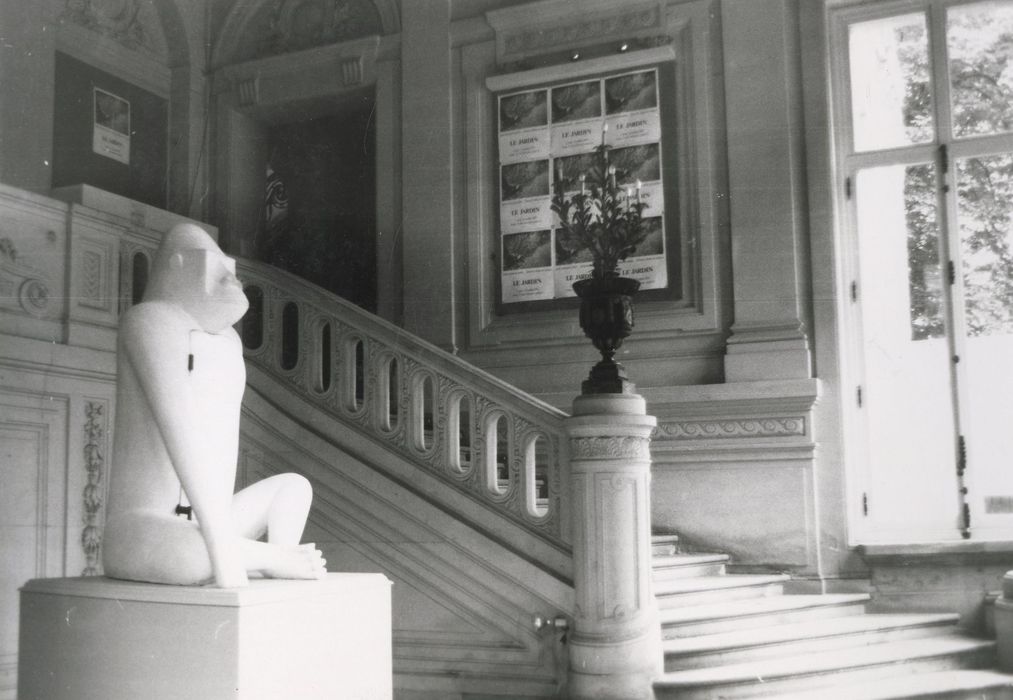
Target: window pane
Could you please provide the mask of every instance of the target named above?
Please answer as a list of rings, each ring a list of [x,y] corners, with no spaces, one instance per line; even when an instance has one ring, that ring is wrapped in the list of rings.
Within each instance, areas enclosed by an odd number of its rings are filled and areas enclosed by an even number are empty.
[[[982,536],[990,536],[987,529],[1005,526],[1007,535],[1011,516],[1009,506],[1013,492],[1013,471],[1009,467],[1009,457],[1013,452],[1013,432],[1009,429],[1013,414],[1013,252],[1013,154],[1007,153],[956,161],[958,216],[961,245],[960,250],[967,338],[961,365],[965,372],[968,422],[967,456],[972,483],[971,500],[976,510],[973,522]]]
[[[953,132],[956,137],[1006,132],[1013,129],[1013,25],[1013,2],[988,2],[950,8],[947,13],[947,36],[953,117]]]
[[[1013,153],[957,160],[958,211],[961,245],[961,264],[964,287],[966,324],[968,337],[1013,334],[1013,230]]]
[[[932,141],[933,135],[932,99],[925,14],[918,13],[857,23],[849,26],[849,47],[853,130],[855,150],[862,151],[890,148]]]
[[[941,302],[940,239],[935,194],[935,167],[931,164],[882,166],[859,171],[856,183],[862,338],[865,375],[862,402],[867,428],[870,469],[870,511],[882,533],[906,533],[904,537],[957,536],[958,502],[954,463],[955,447],[954,407],[951,388],[951,358]]]

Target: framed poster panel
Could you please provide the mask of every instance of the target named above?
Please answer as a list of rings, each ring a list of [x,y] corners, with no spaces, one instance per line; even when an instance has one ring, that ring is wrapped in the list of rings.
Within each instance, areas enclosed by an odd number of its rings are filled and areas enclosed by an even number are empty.
[[[641,299],[669,299],[677,297],[678,253],[677,231],[671,230],[679,218],[666,215],[666,202],[674,202],[674,167],[666,169],[666,161],[675,157],[666,145],[676,140],[666,136],[665,116],[674,113],[674,96],[663,96],[666,70],[661,65],[496,94],[499,210],[497,249],[499,253],[497,312],[501,314],[573,306],[573,282],[591,276],[591,252],[563,232],[551,207],[551,194],[559,182],[568,197],[580,191],[595,161],[595,150],[601,143],[609,146],[609,162],[616,167],[616,181],[627,200],[644,202],[643,220],[648,236],[620,266],[621,274],[641,281]]]

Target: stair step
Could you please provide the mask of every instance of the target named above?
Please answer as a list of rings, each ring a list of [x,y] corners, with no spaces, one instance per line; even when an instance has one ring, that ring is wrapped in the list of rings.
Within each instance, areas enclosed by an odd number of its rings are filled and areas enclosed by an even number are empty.
[[[659,611],[665,639],[687,637],[768,626],[775,624],[797,622],[813,619],[823,619],[862,614],[870,598],[869,594],[828,594],[824,595],[790,595],[755,598],[711,604],[670,608]]]
[[[652,553],[656,556],[663,556],[676,554],[678,551],[678,545],[679,539],[677,535],[652,535],[651,539],[652,549]]]
[[[676,555],[655,556],[652,561],[652,574],[655,581],[698,576],[716,576],[725,573],[725,565],[729,559],[728,555],[718,554],[674,554]]]
[[[719,664],[740,663],[763,658],[836,649],[845,649],[891,641],[937,635],[950,631],[956,634],[957,614],[877,614],[848,616],[835,619],[800,622],[679,639],[668,640],[663,643],[666,670],[702,668]]]
[[[660,608],[665,608],[746,598],[779,595],[783,594],[783,582],[789,580],[789,575],[735,575],[705,576],[658,581],[654,583],[654,591]]]
[[[791,693],[827,686],[837,689],[845,683],[862,683],[902,674],[916,674],[967,668],[982,668],[995,663],[995,642],[958,637],[942,637],[896,641],[842,650],[832,650],[701,669],[667,672],[655,684],[656,697],[660,700],[667,698],[710,700],[714,698],[734,698]]]
[[[820,700],[901,700],[914,698],[940,700],[1013,700],[1013,675],[987,670],[954,670],[920,674],[914,676],[907,674],[899,677],[852,684],[823,689],[819,693]],[[811,690],[803,693],[778,696],[780,700],[812,700]]]

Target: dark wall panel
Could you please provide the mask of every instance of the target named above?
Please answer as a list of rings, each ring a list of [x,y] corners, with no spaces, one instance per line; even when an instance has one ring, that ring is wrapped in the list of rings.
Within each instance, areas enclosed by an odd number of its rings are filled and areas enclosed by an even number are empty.
[[[52,187],[58,187],[83,183],[161,208],[166,207],[167,137],[167,100],[58,51],[56,55]],[[130,102],[130,150],[129,165],[93,152],[93,88],[98,88]]]

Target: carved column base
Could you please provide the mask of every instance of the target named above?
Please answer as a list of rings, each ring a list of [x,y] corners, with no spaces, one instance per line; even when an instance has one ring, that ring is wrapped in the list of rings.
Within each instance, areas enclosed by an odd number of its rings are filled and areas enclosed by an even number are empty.
[[[572,417],[566,421],[570,444],[574,556],[575,613],[569,641],[570,654],[567,698],[613,698],[627,700],[653,697],[652,682],[662,671],[661,635],[651,578],[650,523],[650,436],[656,424],[655,417],[646,415],[644,399],[634,394],[594,394],[576,398]]]
[[[1006,573],[1003,579],[1003,596],[996,600],[994,612],[999,664],[1004,672],[1013,672],[1013,570]]]

